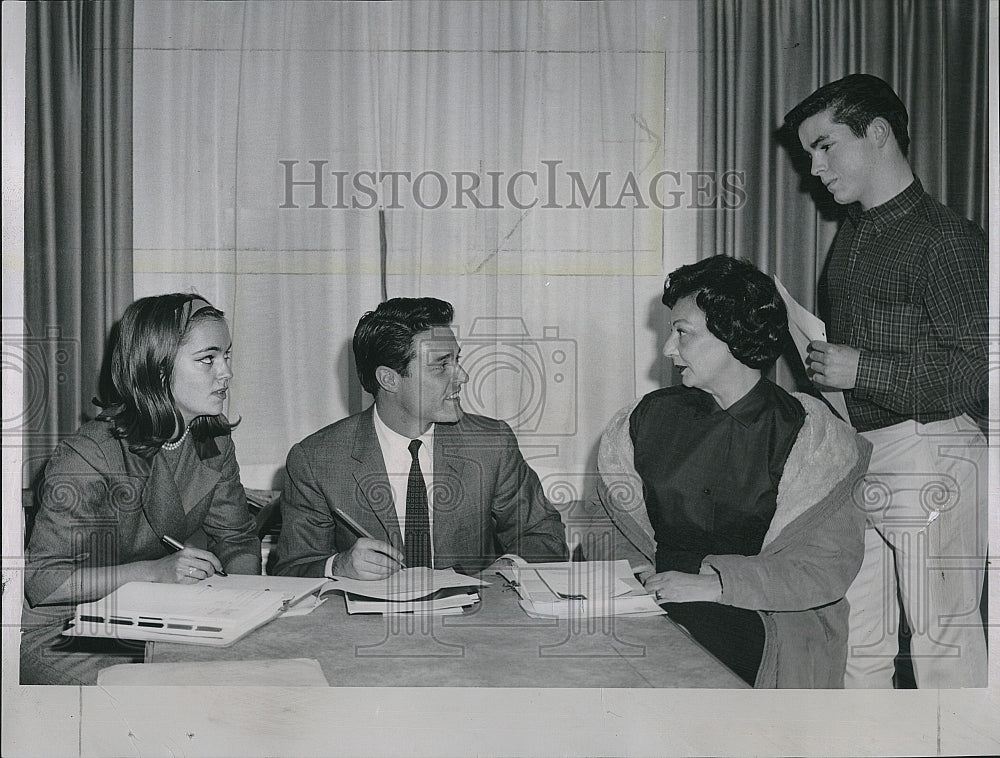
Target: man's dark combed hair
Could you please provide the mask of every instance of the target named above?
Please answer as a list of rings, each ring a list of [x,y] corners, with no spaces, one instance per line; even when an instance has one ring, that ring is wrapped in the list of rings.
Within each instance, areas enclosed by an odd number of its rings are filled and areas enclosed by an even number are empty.
[[[114,436],[127,441],[131,451],[144,457],[151,457],[184,426],[183,416],[176,407],[170,386],[176,353],[193,326],[207,320],[224,320],[224,314],[196,294],[175,293],[142,298],[130,304],[112,333],[112,340],[109,382],[101,390],[102,396],[93,400],[102,410],[97,418],[111,422]],[[191,423],[191,433],[197,440],[229,434],[234,427],[223,414],[199,417]]]
[[[663,303],[672,309],[681,298],[694,296],[696,304],[705,314],[707,327],[712,334],[727,345],[735,358],[753,369],[766,369],[780,356],[787,331],[787,311],[772,279],[748,261],[719,255],[677,269],[670,274],[664,286]]]
[[[832,113],[832,121],[847,125],[857,138],[864,137],[868,127],[875,117],[882,117],[888,122],[903,155],[907,154],[910,140],[908,133],[908,116],[906,108],[893,89],[884,80],[869,74],[853,74],[825,85],[814,92],[796,106],[785,116],[784,123],[789,130],[796,131],[807,118],[830,109]]]
[[[363,388],[372,395],[377,395],[379,388],[375,373],[378,366],[388,366],[403,376],[408,376],[408,366],[415,353],[412,343],[414,335],[438,327],[445,327],[451,324],[454,314],[453,306],[446,301],[429,297],[417,298],[394,298],[381,303],[375,310],[365,313],[359,321],[353,339],[353,348],[358,376]]]

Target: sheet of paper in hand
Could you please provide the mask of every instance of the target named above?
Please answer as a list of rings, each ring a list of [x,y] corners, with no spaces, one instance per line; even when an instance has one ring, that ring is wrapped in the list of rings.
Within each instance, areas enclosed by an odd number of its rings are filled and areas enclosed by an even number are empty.
[[[774,280],[777,289],[785,304],[788,317],[788,324],[789,330],[803,364],[807,366],[808,344],[813,340],[827,341],[825,323],[796,301],[775,275]],[[822,391],[823,395],[845,422],[849,417],[843,392],[834,390]]]

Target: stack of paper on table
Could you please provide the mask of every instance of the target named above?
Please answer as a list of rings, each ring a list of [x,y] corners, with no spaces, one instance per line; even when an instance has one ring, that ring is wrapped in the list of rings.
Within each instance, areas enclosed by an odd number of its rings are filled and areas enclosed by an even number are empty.
[[[78,605],[70,626],[63,634],[69,636],[86,636],[147,641],[161,641],[226,647],[251,631],[282,614],[327,583],[325,578],[277,577],[235,574],[225,577],[215,576],[194,584],[172,584],[145,582],[131,582],[123,585],[103,599]]]
[[[518,591],[521,606],[529,616],[548,618],[665,615],[663,611],[635,578],[627,560],[612,561],[528,563],[518,558],[508,560],[509,565],[497,571]]]
[[[394,614],[398,613],[437,614],[453,614],[462,613],[464,608],[479,602],[478,587],[487,586],[487,582],[460,574],[450,569],[434,569],[421,567],[403,569],[382,580],[358,580],[338,577],[332,580],[324,587],[324,591],[339,590],[344,592],[348,614],[369,613]]]

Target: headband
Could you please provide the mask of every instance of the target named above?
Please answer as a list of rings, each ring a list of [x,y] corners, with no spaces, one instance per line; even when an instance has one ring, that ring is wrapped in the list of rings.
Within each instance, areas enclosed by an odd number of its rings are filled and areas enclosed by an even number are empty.
[[[182,335],[186,330],[192,317],[203,309],[213,307],[208,301],[198,295],[182,304],[180,312],[181,330]]]

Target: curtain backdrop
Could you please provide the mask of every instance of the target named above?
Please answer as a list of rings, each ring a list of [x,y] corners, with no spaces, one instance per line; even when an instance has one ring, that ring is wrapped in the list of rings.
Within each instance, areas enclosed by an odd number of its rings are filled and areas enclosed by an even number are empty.
[[[666,312],[660,303],[664,271],[694,260],[696,224],[688,190],[697,162],[697,3],[689,2],[160,3],[138,0],[136,7],[135,279],[137,294],[196,289],[226,310],[233,323],[235,377],[229,414],[243,419],[234,436],[246,485],[278,487],[287,449],[304,436],[370,403],[355,379],[349,340],[360,315],[379,304],[383,274],[389,296],[437,296],[453,302],[464,364],[472,377],[464,392],[464,407],[508,420],[553,498],[583,497],[601,431],[616,409],[671,379],[661,352]],[[380,209],[385,217],[385,267],[380,258]]]
[[[97,411],[91,403],[96,391],[108,331],[132,298],[132,40],[133,6],[131,0],[100,2],[75,0],[66,2],[28,2],[27,10],[25,125],[25,324],[23,346],[25,471],[26,481],[32,478],[57,441]]]
[[[806,165],[778,143],[777,133],[785,113],[819,86],[854,72],[874,73],[891,84],[909,109],[911,142],[910,159],[927,192],[986,229],[988,200],[987,65],[988,5],[983,0],[706,0],[701,5],[702,125],[700,151],[705,168],[719,172],[738,170],[746,173],[746,203],[737,209],[702,213],[699,224],[699,255],[704,257],[723,252],[749,257],[767,272],[777,274],[796,298],[810,310],[816,306],[816,284],[843,209],[838,207]]]

